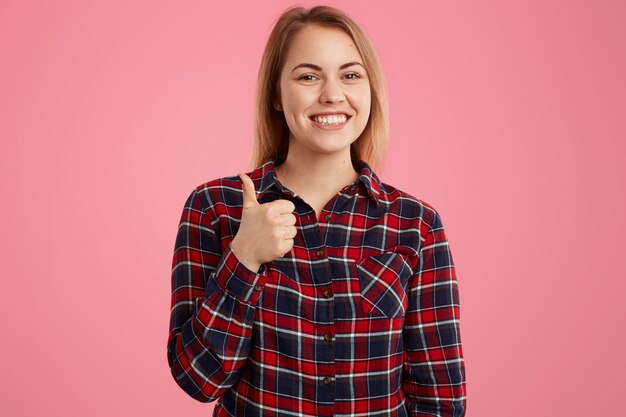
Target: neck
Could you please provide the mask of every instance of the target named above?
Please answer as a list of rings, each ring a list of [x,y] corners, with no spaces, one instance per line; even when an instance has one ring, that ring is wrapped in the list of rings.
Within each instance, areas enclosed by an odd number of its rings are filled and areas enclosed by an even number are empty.
[[[352,165],[349,146],[344,152],[340,152],[329,154],[313,154],[307,150],[304,152],[299,151],[297,147],[292,146],[289,150],[287,157],[283,163],[276,167],[276,173],[279,181],[292,190],[302,190],[298,194],[311,190],[333,190],[340,189],[358,179],[359,174]]]

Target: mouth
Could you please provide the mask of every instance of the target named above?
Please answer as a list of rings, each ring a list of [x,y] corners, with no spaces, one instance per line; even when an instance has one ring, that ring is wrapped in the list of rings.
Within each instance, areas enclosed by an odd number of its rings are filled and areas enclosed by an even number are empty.
[[[351,117],[350,115],[343,113],[331,113],[327,114],[320,114],[309,116],[309,119],[313,121],[317,125],[325,127],[339,127],[344,125]]]

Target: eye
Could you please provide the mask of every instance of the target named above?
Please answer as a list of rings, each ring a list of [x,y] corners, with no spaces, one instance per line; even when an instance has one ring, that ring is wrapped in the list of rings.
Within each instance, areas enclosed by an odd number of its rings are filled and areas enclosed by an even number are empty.
[[[362,78],[361,75],[356,72],[349,72],[344,75],[348,80],[355,80],[361,78]]]
[[[309,74],[304,74],[299,77],[298,76],[298,80],[308,81],[312,81],[316,78],[315,75]]]

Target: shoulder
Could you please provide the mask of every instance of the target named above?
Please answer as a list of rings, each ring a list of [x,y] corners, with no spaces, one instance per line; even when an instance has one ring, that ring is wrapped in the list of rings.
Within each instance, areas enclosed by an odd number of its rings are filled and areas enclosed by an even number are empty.
[[[364,181],[370,196],[377,196],[377,205],[379,206],[390,215],[396,217],[395,221],[398,225],[399,229],[404,228],[413,229],[418,226],[421,234],[427,233],[440,223],[440,217],[438,212],[433,205],[410,193],[382,180],[366,161],[359,159],[356,165],[357,169],[361,171],[361,177]]]
[[[194,191],[203,197],[209,203],[217,204],[219,203],[228,205],[235,204],[241,204],[243,195],[243,183],[236,172],[231,175],[217,178],[205,182],[197,186]],[[272,177],[271,172],[273,165],[273,160],[270,160],[250,171],[238,171],[247,175],[252,181],[258,194],[260,189],[262,190],[268,187],[272,182]]]
[[[387,206],[389,210],[401,218],[410,220],[419,223],[421,229],[428,229],[421,231],[426,232],[441,227],[441,218],[439,213],[435,207],[430,203],[390,184],[380,181],[380,203]]]
[[[241,209],[243,202],[243,184],[237,173],[230,175],[212,179],[204,182],[196,186],[192,192],[192,195],[202,207],[205,213],[212,209],[216,217],[227,212],[232,214],[230,209],[234,209],[236,212]],[[257,196],[271,185],[270,161],[266,163],[250,171],[243,172],[251,179],[257,191]]]
[[[214,179],[201,183],[195,187],[194,191],[203,202],[207,205],[211,205],[217,203],[227,204],[232,203],[228,200],[238,194],[241,198],[242,187],[242,183],[240,179],[237,175],[232,175]]]
[[[241,209],[243,202],[243,184],[237,172],[231,175],[217,178],[202,183],[195,187],[192,193],[195,197],[202,205],[205,211],[212,210],[217,210],[215,214],[218,215],[226,213],[230,209],[234,209],[235,214]],[[272,169],[274,160],[270,160],[250,171],[243,171],[252,181],[258,198],[273,185],[273,181]]]

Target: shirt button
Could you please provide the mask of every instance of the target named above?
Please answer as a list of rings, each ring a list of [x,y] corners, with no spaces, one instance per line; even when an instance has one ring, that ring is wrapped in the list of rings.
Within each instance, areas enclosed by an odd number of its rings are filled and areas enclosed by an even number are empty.
[[[327,213],[324,218],[325,218],[326,221],[330,221],[331,218],[331,214],[329,213]]]
[[[262,285],[256,284],[255,283],[254,290],[256,291],[260,291],[262,287],[260,286]]]
[[[332,339],[332,335],[328,333],[324,335],[324,339],[326,342],[330,342]]]
[[[325,377],[323,380],[323,383],[326,385],[328,385],[332,383],[333,382],[333,378],[329,377]]]
[[[332,295],[332,291],[327,289],[327,290],[324,291],[324,296],[327,298],[331,298],[333,294]]]
[[[323,258],[324,252],[323,250],[322,250],[318,250],[316,253],[317,256],[321,258],[322,256]]]

